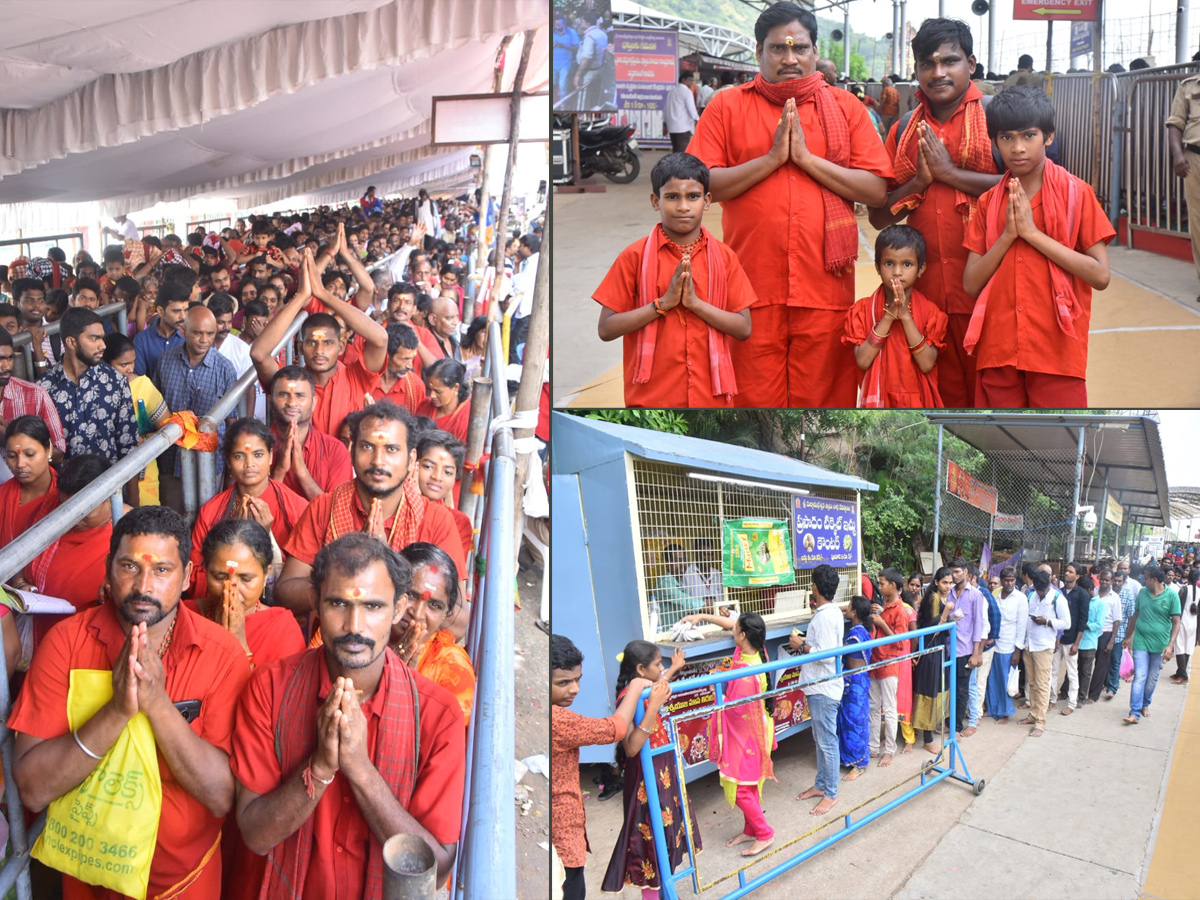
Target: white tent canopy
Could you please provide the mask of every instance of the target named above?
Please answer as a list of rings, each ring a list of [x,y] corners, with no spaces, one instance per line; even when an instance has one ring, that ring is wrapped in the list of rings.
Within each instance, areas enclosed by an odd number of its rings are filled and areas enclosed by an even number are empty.
[[[431,183],[451,190],[471,183],[470,148],[430,146],[431,98],[436,95],[490,92],[501,38],[547,25],[547,0],[0,0],[0,105],[0,180],[0,230],[64,227],[98,217],[184,201],[197,208],[255,208],[297,197],[331,203],[357,197],[369,182],[385,194]],[[524,88],[534,91],[548,82],[548,43],[541,32],[533,43]],[[511,90],[522,39],[518,36],[506,54],[502,90]]]

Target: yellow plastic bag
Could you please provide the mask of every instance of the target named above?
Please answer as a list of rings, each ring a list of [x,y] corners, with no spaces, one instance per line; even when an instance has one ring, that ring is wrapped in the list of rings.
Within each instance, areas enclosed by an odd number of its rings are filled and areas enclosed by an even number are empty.
[[[109,888],[140,900],[146,897],[162,805],[162,785],[152,727],[144,713],[136,714],[95,770],[74,790],[49,803],[45,828],[32,850],[31,855],[47,865],[88,884]],[[68,719],[71,730],[78,729],[102,708],[112,696],[112,671],[75,669],[71,671],[68,698]]]

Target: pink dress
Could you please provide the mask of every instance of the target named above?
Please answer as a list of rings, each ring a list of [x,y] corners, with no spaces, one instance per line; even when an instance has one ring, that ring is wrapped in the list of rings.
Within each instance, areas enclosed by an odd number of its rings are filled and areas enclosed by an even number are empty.
[[[913,675],[914,661],[906,660],[900,663],[899,678],[897,688],[897,709],[899,722],[912,723],[913,685]],[[912,607],[908,607],[908,627],[910,631],[915,629],[917,616],[916,612]],[[904,653],[910,653],[914,650],[912,639],[906,642]]]
[[[731,803],[739,785],[760,787],[767,778],[774,779],[771,752],[777,747],[772,716],[767,714],[762,700],[724,709],[712,716],[712,738],[710,742],[710,759],[717,765],[727,800]],[[727,701],[743,699],[765,691],[767,687],[765,675],[742,677],[725,684],[724,696]],[[762,664],[761,656],[756,653],[743,658],[739,647],[734,654],[732,664],[733,669]]]

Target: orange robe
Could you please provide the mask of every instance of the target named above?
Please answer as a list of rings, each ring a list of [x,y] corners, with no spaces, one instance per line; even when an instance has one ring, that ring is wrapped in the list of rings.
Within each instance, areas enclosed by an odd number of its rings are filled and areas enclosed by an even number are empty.
[[[724,396],[713,396],[709,354],[709,325],[694,313],[679,305],[662,317],[655,343],[653,368],[649,383],[635,383],[638,331],[622,336],[625,407],[665,408],[680,407],[727,407],[733,404]],[[703,300],[709,297],[708,254],[716,248],[724,256],[727,289],[726,311],[739,312],[756,304],[757,298],[752,282],[731,247],[714,239],[705,243],[690,260],[695,294]],[[637,309],[641,266],[647,238],[641,238],[622,251],[592,296],[601,305],[618,313]],[[664,296],[682,257],[681,250],[666,240],[658,249],[656,289],[659,297]],[[743,375],[739,372],[736,377],[739,393],[743,388]],[[730,339],[730,348],[741,342]]]
[[[466,651],[455,643],[453,635],[447,630],[443,629],[430,636],[423,646],[417,660],[417,672],[443,687],[453,695],[463,712],[464,724],[468,726],[475,690],[476,676]]]
[[[59,505],[60,501],[55,470],[50,468],[51,481],[49,489],[44,495],[24,503],[20,502],[20,485],[14,477],[0,485],[0,547],[10,543]]]
[[[941,363],[940,352],[945,344],[948,316],[914,288],[910,303],[914,322],[927,343],[932,344],[940,353],[935,367],[929,374],[921,372],[908,346],[906,333],[898,322],[892,322],[885,345],[868,371],[859,370],[859,384],[864,388],[860,406],[883,408],[940,408],[944,406],[939,395],[936,372]],[[846,314],[846,333],[841,340],[856,347],[867,341],[870,333],[883,318],[884,300],[881,288],[869,297],[859,299]]]
[[[112,534],[112,523],[108,522],[101,526],[80,531],[67,532],[26,567],[24,576],[40,593],[68,600],[80,611],[100,604],[99,592],[106,575],[106,565]],[[40,614],[33,617],[33,645],[35,649],[52,627],[68,616]]]

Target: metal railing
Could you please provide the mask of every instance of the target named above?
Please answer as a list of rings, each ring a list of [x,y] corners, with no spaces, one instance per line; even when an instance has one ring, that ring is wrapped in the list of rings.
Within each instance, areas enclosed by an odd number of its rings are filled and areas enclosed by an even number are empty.
[[[515,620],[513,590],[516,576],[515,475],[516,461],[510,429],[500,427],[491,433],[485,502],[477,505],[483,520],[478,546],[484,548],[483,565],[469,567],[476,572],[475,601],[472,605],[467,652],[476,667],[477,689],[467,740],[466,776],[461,825],[461,843],[453,877],[454,900],[502,900],[516,896],[515,814],[512,797],[514,778],[514,705],[515,701],[514,636]],[[510,413],[498,322],[490,325],[485,374],[492,378],[491,410],[493,421]]]
[[[1144,75],[1131,80],[1128,101],[1128,164],[1125,168],[1125,187],[1128,222],[1126,245],[1132,247],[1134,230],[1188,234],[1187,209],[1183,179],[1174,174],[1165,120],[1169,116],[1173,99],[1181,81],[1198,71],[1193,64],[1168,74]]]
[[[0,240],[0,247],[18,246],[18,254],[33,259],[33,246],[44,244],[55,246],[60,246],[60,242],[68,240],[80,242],[80,246],[67,253],[68,262],[73,258],[76,251],[84,247],[86,242],[84,232],[70,232],[60,234],[46,235]]]
[[[682,789],[685,780],[677,747],[676,724],[684,718],[708,717],[727,706],[723,686],[731,681],[831,658],[836,660],[835,674],[826,680],[843,677],[842,657],[899,642],[917,641],[917,648],[908,647],[908,654],[852,670],[859,673],[881,666],[933,653],[943,655],[939,664],[948,674],[943,675],[948,691],[948,720],[953,724],[956,714],[956,659],[946,651],[957,637],[954,622],[761,664],[682,680],[672,685],[674,693],[715,686],[715,703],[690,716],[679,715],[661,720],[667,731],[667,743],[653,749],[648,741],[639,753],[657,857],[665,900],[678,900],[677,882],[689,877],[697,894],[737,875],[738,887],[722,897],[742,898],[949,777],[973,786],[978,795],[986,783],[970,776],[954,728],[947,729],[939,754],[919,771],[835,818],[792,839],[777,842],[773,852],[778,852],[843,819],[843,828],[749,880],[746,873],[761,860],[750,860],[734,871],[701,886],[694,853],[695,842],[690,834],[691,816],[685,807],[681,816],[683,826],[689,833],[686,843],[689,858],[677,871],[671,872],[654,758],[671,753],[675,769],[675,784]],[[913,779],[919,779],[919,784],[878,808],[852,820],[853,814]],[[791,684],[733,703],[739,705],[806,686]],[[635,709],[634,724],[641,725],[650,691],[647,687]],[[945,643],[925,649],[926,639],[945,633]]]
[[[21,354],[14,361],[14,376],[29,381],[36,381],[37,375],[34,364],[32,337],[28,331],[22,331],[13,336],[14,350]],[[127,306],[122,302],[116,302],[97,308],[96,313],[103,318],[116,317],[118,331],[123,335],[127,334]],[[55,322],[44,326],[43,330],[48,337],[60,333],[61,322]]]
[[[1055,75],[1051,76],[1049,94],[1055,110],[1055,141],[1059,146],[1059,161],[1070,172],[1088,183],[1099,183],[1098,197],[1103,204],[1111,198],[1111,180],[1107,175],[1112,170],[1114,155],[1113,126],[1117,103],[1124,102],[1124,91],[1119,91],[1116,76],[1104,72],[1098,77],[1087,74]],[[1094,91],[1098,84],[1100,92],[1100,157],[1098,170],[1096,164],[1096,119],[1094,115]]]

